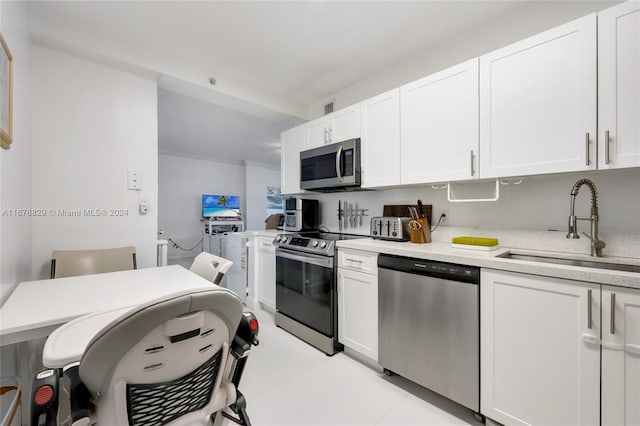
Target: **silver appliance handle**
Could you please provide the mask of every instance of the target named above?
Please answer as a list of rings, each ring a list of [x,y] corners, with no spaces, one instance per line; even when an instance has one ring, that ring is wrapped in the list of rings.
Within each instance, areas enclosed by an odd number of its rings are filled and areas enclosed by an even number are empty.
[[[343,148],[344,147],[340,146],[337,152],[336,157],[336,172],[338,179],[342,179],[341,168],[341,159]]]
[[[333,268],[333,258],[329,257],[324,257],[316,256],[308,254],[301,255],[292,253],[281,249],[276,249],[276,256],[283,258],[323,267],[328,268]]]

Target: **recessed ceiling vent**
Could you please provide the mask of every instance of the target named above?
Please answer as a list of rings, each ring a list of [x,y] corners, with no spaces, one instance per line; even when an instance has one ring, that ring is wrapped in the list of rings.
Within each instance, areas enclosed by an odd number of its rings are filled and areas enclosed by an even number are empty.
[[[331,102],[327,104],[326,103],[324,107],[325,113],[325,115],[332,113],[334,110],[334,104],[335,103]]]

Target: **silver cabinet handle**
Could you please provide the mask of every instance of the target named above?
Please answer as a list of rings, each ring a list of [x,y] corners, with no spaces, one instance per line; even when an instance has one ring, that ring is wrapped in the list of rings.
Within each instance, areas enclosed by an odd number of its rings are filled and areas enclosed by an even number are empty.
[[[587,132],[585,136],[585,141],[586,159],[586,166],[589,166],[590,164],[590,152],[589,147],[590,149],[589,133]]]
[[[610,334],[614,335],[615,333],[615,293],[611,293],[611,305],[610,326]]]
[[[470,152],[470,162],[471,176],[475,176],[474,161],[475,155],[474,157],[474,152],[472,149]]]
[[[592,329],[592,290],[588,288],[587,297],[588,301],[587,322],[588,329]]]
[[[610,154],[609,150],[610,144],[610,131],[608,130],[606,131],[605,132],[605,163],[607,166],[610,162]]]
[[[328,141],[328,132],[327,128],[324,128],[324,139],[325,145]]]
[[[332,128],[330,127],[328,128],[329,142],[332,142],[333,140],[332,132]]]

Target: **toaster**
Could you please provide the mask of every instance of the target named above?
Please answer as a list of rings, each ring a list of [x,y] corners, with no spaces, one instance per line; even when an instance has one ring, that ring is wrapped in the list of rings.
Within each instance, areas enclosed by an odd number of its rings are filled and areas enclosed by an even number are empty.
[[[374,217],[371,219],[370,230],[370,236],[375,239],[399,241],[410,241],[409,232],[409,226],[410,217],[389,217],[383,216],[381,217]]]

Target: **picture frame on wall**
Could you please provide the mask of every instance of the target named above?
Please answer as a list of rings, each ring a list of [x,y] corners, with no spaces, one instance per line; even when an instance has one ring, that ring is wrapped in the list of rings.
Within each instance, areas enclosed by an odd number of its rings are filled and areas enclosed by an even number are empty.
[[[0,31],[0,43],[2,46],[0,53],[0,146],[4,149],[9,149],[12,143],[13,109],[13,57],[6,41],[2,33]]]

